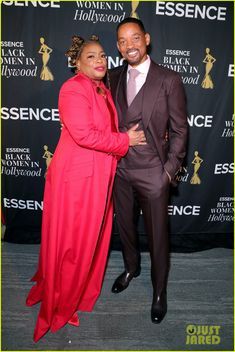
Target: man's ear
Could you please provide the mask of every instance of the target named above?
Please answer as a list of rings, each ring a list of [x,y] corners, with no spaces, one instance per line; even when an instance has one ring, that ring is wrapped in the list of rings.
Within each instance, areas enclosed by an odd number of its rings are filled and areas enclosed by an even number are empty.
[[[81,60],[77,59],[76,64],[77,71],[81,70],[80,69],[80,61]]]
[[[119,44],[120,43],[116,42],[117,47],[119,52],[120,52]]]
[[[147,33],[146,32],[145,37],[146,46],[149,46],[151,40],[150,35],[151,34]]]

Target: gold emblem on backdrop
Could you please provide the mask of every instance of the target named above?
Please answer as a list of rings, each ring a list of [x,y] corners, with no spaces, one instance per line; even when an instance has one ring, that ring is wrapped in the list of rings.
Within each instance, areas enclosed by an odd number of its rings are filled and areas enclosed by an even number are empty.
[[[207,89],[213,89],[214,87],[214,85],[212,79],[210,75],[210,73],[216,60],[210,53],[210,48],[206,48],[205,50],[206,52],[205,59],[204,57],[203,63],[205,63],[205,74],[203,80],[201,84],[202,88]]]
[[[136,18],[139,19],[138,13],[136,11],[140,1],[131,1],[131,10],[130,17]]]
[[[46,165],[46,171],[44,175],[45,178],[46,176],[47,170],[51,162],[53,156],[53,152],[52,154],[48,149],[48,146],[46,145],[44,145],[44,153],[42,157],[43,158],[45,159]]]
[[[194,185],[201,184],[201,180],[198,173],[199,170],[203,161],[203,159],[199,156],[198,151],[195,151],[194,154],[194,158],[192,162],[192,163],[194,166],[194,170],[193,175],[190,181],[190,183]]]
[[[47,65],[50,59],[50,54],[51,54],[53,50],[48,46],[45,44],[45,40],[42,36],[40,39],[41,46],[38,52],[38,53],[42,55],[42,62],[43,64],[40,76],[41,80],[49,81],[53,81],[54,79],[53,75],[48,66]]]

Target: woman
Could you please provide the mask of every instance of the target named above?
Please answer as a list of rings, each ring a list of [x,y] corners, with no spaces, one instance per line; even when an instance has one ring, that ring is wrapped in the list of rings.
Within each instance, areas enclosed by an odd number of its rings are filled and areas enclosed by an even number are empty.
[[[102,80],[106,73],[107,65],[106,56],[96,37],[92,37],[88,42],[77,36],[73,36],[73,46],[67,53],[71,60],[71,64],[76,63],[78,74],[64,83],[59,94],[59,109],[61,121],[63,125],[61,136],[47,173],[44,197],[44,204],[42,230],[42,239],[38,270],[32,279],[36,284],[31,290],[27,299],[27,305],[32,305],[41,301],[41,305],[36,325],[34,336],[35,343],[50,329],[53,333],[67,323],[78,326],[79,322],[77,311],[91,311],[100,293],[108,252],[113,216],[113,209],[111,197],[114,176],[118,159],[127,153],[129,145],[145,144],[143,131],[135,131],[137,125],[125,133],[119,133],[117,129],[117,114],[109,91],[104,85]]]

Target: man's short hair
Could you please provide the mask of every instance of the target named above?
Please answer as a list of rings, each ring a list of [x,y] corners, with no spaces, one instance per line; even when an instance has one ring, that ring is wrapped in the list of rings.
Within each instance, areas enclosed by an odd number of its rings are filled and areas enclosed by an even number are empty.
[[[134,23],[138,25],[141,30],[144,34],[146,33],[144,25],[141,20],[131,17],[128,17],[126,18],[119,23],[116,29],[117,34],[119,29],[122,25],[123,25],[127,23]]]

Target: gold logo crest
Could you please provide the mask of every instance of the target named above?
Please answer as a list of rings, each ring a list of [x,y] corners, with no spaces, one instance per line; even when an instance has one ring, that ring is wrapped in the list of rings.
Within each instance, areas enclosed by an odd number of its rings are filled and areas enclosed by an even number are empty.
[[[53,50],[48,46],[45,44],[45,40],[42,36],[40,39],[41,46],[38,52],[38,53],[42,55],[42,62],[43,64],[40,76],[40,79],[46,81],[53,81],[54,79],[53,75],[47,65],[50,59],[50,54],[51,54]]]
[[[136,18],[139,19],[139,17],[136,11],[140,1],[131,1],[131,10],[130,17]]]
[[[202,88],[207,89],[213,89],[214,87],[214,85],[212,79],[210,75],[210,73],[216,60],[210,53],[210,48],[206,48],[206,54],[204,59],[203,62],[205,65],[205,74],[203,80],[201,84]]]
[[[48,150],[48,146],[46,145],[44,145],[44,153],[42,157],[43,158],[45,159],[46,165],[46,170],[44,176],[45,178],[46,176],[46,174],[49,166],[52,160],[53,154],[54,153],[52,153]]]
[[[194,166],[194,171],[192,177],[190,181],[191,184],[196,185],[201,184],[201,180],[199,176],[198,172],[201,166],[201,164],[203,161],[203,159],[199,156],[198,151],[195,151],[194,154],[194,158],[192,162],[192,163]]]

